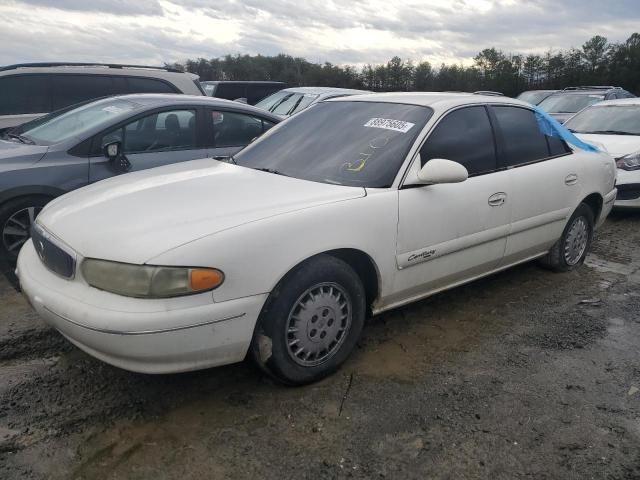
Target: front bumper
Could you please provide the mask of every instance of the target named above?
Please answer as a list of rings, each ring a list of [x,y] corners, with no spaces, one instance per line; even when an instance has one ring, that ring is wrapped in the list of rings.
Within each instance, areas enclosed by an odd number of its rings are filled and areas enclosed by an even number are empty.
[[[79,279],[68,281],[50,272],[41,262],[30,240],[22,249],[18,259],[17,272],[24,295],[42,318],[85,352],[105,362],[127,370],[144,373],[170,373],[194,370],[238,362],[246,356],[258,316],[267,297],[267,293],[214,304],[211,293],[166,300],[152,300],[128,298],[96,290]]]
[[[596,219],[596,228],[603,224],[610,213],[614,205],[617,194],[617,190],[618,189],[614,188],[604,197],[602,210],[598,219]]]
[[[629,171],[618,169],[618,176],[617,180],[618,194],[615,203],[615,208],[640,208],[640,170],[633,171]]]

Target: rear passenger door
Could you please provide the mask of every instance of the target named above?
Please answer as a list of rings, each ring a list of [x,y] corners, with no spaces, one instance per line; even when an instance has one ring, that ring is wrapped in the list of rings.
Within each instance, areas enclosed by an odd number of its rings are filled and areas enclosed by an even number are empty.
[[[498,171],[495,141],[487,108],[481,104],[457,109],[446,114],[433,129],[419,152],[422,165],[435,158],[455,161],[467,167],[469,177],[464,183],[427,185],[403,187],[399,192],[399,217],[397,251],[398,272],[396,276],[395,292],[401,300],[449,286],[495,269],[502,259],[509,230],[511,191],[508,171]]]
[[[225,161],[261,135],[276,124],[260,117],[242,113],[220,110],[206,109],[206,134],[207,156],[213,158]]]
[[[204,144],[201,115],[203,110],[193,107],[186,107],[177,109],[163,110],[144,115],[94,139],[92,150],[93,154],[90,160],[90,182],[94,182],[118,173],[112,166],[109,160],[102,154],[102,146],[115,141],[122,142],[122,151],[131,164],[131,171],[136,171],[194,159],[207,157],[207,149]]]
[[[581,191],[582,171],[581,162],[566,144],[557,137],[545,136],[533,111],[521,106],[495,105],[490,108],[497,130],[500,167],[508,170],[513,191],[511,197],[511,231],[508,239],[504,262],[511,263],[546,252],[561,235],[568,218],[578,203]]]

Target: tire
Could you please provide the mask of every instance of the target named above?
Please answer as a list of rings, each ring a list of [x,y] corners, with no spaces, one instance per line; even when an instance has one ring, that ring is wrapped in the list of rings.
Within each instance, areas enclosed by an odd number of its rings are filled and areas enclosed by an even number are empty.
[[[357,274],[346,262],[322,253],[306,261],[289,272],[273,291],[267,301],[256,326],[250,350],[254,360],[262,369],[279,382],[290,385],[302,385],[317,381],[335,372],[351,353],[360,337],[364,323],[366,311],[365,290]]]
[[[20,248],[30,237],[30,227],[36,216],[51,199],[43,196],[25,196],[6,202],[0,206],[0,263],[11,267],[15,266]]]
[[[588,205],[581,203],[570,218],[565,228],[561,237],[551,249],[547,255],[541,259],[541,264],[550,269],[557,272],[568,272],[582,265],[589,251],[592,242],[594,231],[594,213]]]

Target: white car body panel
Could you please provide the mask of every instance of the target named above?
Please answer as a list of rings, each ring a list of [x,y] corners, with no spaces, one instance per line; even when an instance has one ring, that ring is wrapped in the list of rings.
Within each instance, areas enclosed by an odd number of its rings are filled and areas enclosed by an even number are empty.
[[[314,255],[340,249],[353,249],[365,254],[372,262],[377,274],[378,295],[371,308],[375,314],[544,254],[559,237],[570,215],[588,195],[596,195],[604,202],[597,223],[603,223],[615,199],[615,169],[610,155],[577,151],[559,158],[471,178],[461,183],[402,188],[406,172],[419,161],[417,151],[430,130],[448,111],[461,105],[492,104],[528,106],[513,99],[457,94],[412,94],[351,96],[348,101],[402,102],[429,105],[435,112],[410,150],[391,187],[378,189],[340,186],[290,178],[209,160],[182,163],[112,179],[70,193],[49,204],[37,221],[43,228],[78,253],[79,265],[85,257],[140,264],[219,268],[225,275],[225,282],[211,293],[161,300],[130,299],[89,287],[78,267],[75,279],[69,281],[50,273],[38,258],[32,243],[28,242],[19,256],[17,272],[28,299],[45,319],[88,353],[125,369],[154,373],[184,371],[238,361],[246,353],[262,306],[279,281],[294,267]],[[570,175],[576,175],[576,182],[565,183]]]

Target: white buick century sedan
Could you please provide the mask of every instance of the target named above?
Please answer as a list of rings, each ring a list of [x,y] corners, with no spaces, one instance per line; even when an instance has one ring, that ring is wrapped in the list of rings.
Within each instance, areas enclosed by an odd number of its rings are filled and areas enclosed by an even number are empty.
[[[154,373],[186,371],[241,361],[248,354],[275,378],[290,385],[316,381],[339,368],[355,347],[368,314],[376,314],[533,259],[540,259],[554,270],[567,271],[583,263],[596,227],[604,221],[615,199],[616,164],[609,155],[567,144],[574,136],[557,124],[552,127],[527,103],[502,97],[447,93],[400,93],[356,96],[319,103],[275,127],[229,161],[199,160],[116,177],[73,192],[50,203],[38,217],[32,236],[20,253],[17,270],[23,291],[39,314],[73,343],[96,358],[131,371]],[[119,144],[105,146],[118,155]]]

